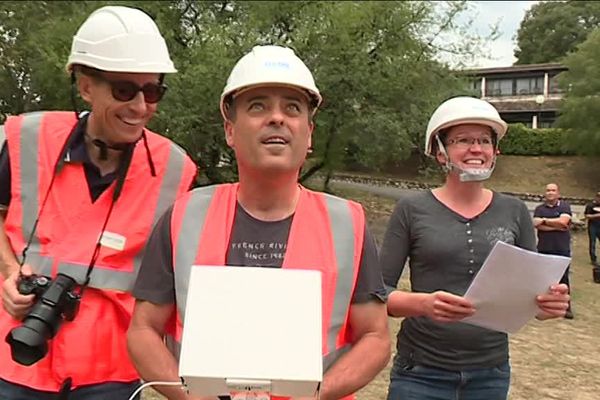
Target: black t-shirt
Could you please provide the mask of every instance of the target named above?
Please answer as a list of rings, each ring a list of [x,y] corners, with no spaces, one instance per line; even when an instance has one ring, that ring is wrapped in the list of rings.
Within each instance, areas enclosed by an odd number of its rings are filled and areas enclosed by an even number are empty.
[[[592,202],[587,204],[585,208],[584,213],[586,215],[600,214],[600,203]],[[600,219],[589,219],[588,222],[588,227],[600,228]]]
[[[262,221],[250,216],[238,203],[226,260],[227,265],[244,266],[281,267],[287,246],[287,240],[293,216],[280,221]],[[133,290],[133,297],[157,304],[175,304],[175,293],[172,258],[172,245],[170,231],[172,207],[158,221],[148,242],[138,277]],[[385,302],[386,294],[374,239],[366,227],[364,241],[357,283],[353,294],[352,303],[363,303],[373,300]]]
[[[102,176],[97,166],[92,163],[89,156],[85,145],[84,138],[85,131],[89,114],[82,116],[75,128],[73,141],[64,158],[65,163],[78,163],[83,165],[90,195],[92,201],[96,201],[105,190],[110,186],[117,176],[116,172],[110,173]],[[10,158],[7,144],[5,142],[0,153],[0,206],[9,207],[11,196],[11,181]]]

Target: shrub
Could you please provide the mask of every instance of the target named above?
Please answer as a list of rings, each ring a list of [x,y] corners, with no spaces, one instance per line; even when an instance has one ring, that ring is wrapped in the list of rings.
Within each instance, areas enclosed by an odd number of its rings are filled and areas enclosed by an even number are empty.
[[[558,128],[534,129],[528,128],[522,124],[510,124],[507,134],[500,142],[499,147],[502,154],[509,155],[525,155],[530,156],[553,155],[574,155],[573,151],[567,147],[568,135],[566,131]]]

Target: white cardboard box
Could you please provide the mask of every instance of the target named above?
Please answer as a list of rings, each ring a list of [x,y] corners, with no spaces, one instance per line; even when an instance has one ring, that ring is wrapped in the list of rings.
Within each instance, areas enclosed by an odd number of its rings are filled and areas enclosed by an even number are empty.
[[[282,396],[313,396],[322,378],[322,339],[321,276],[319,271],[272,268],[248,267],[221,267],[193,266],[190,275],[179,366],[179,373],[192,395],[225,395],[229,393],[227,380],[258,381],[270,381],[271,394]]]

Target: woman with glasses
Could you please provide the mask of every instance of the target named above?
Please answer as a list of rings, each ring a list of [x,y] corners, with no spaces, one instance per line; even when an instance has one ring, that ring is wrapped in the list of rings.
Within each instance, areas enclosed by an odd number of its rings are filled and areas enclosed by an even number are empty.
[[[492,175],[498,152],[498,141],[506,134],[507,126],[493,106],[483,100],[467,97],[455,97],[441,104],[432,115],[426,131],[425,153],[434,158],[446,173],[445,183],[441,187],[401,199],[397,204],[390,219],[381,250],[381,260],[385,283],[389,291],[388,314],[393,317],[406,317],[397,336],[397,349],[391,374],[388,400],[439,400],[459,398],[465,400],[505,400],[509,389],[510,373],[507,334],[459,322],[464,318],[473,315],[476,307],[463,296],[495,243],[500,241],[535,251],[535,235],[531,217],[525,204],[521,200],[486,189],[482,183]],[[563,317],[568,304],[566,285],[555,285],[535,299],[540,309],[537,319]],[[408,258],[412,292],[395,290]]]
[[[146,128],[166,90],[163,81],[165,74],[176,72],[164,40],[153,20],[141,10],[125,7],[103,7],[92,13],[75,34],[67,66],[74,86],[91,111],[86,113],[52,111],[28,114],[8,118],[3,127],[7,139],[0,156],[0,279],[3,305],[0,314],[0,399],[43,400],[66,398],[73,400],[128,399],[140,384],[140,378],[127,355],[126,334],[134,306],[131,290],[138,273],[145,244],[158,217],[181,195],[189,189],[196,174],[195,164],[174,142]],[[26,295],[27,283],[44,282],[47,288]],[[42,277],[27,277],[33,273]]]

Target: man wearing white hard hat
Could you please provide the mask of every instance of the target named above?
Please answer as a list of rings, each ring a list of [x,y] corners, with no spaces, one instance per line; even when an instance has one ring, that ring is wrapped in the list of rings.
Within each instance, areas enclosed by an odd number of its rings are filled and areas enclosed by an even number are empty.
[[[495,166],[499,141],[506,134],[507,126],[493,106],[484,100],[468,97],[456,97],[443,102],[431,116],[425,136],[425,154],[434,158],[447,174],[443,186],[399,200],[390,219],[381,250],[381,260],[385,284],[389,291],[388,314],[393,317],[405,317],[397,337],[397,349],[390,377],[388,400],[413,399],[425,400],[468,399],[505,400],[509,389],[510,373],[507,334],[460,322],[475,312],[474,305],[463,296],[494,244],[499,240],[535,252],[535,235],[532,219],[525,204],[521,200],[486,189],[482,183],[490,177]],[[564,316],[568,304],[567,286],[558,283],[535,299],[539,308],[538,320]],[[412,292],[395,290],[408,258]]]
[[[176,144],[146,128],[166,90],[163,80],[166,73],[176,73],[165,42],[153,20],[141,10],[123,7],[103,7],[92,13],[75,34],[66,68],[81,97],[90,107],[90,112],[38,112],[8,118],[3,128],[6,138],[0,159],[0,200],[2,228],[0,232],[0,262],[3,308],[0,313],[0,399],[126,399],[139,387],[139,377],[127,355],[126,334],[134,304],[131,291],[140,266],[142,253],[151,230],[158,218],[179,196],[188,190],[196,174],[195,164]]]
[[[180,199],[155,228],[134,291],[137,301],[128,341],[132,358],[144,380],[178,380],[176,360],[161,340],[165,332],[173,335],[175,352],[181,339],[183,314],[188,293],[187,279],[192,265],[223,265],[286,268],[309,268],[321,271],[322,281],[324,376],[320,392],[321,400],[351,398],[354,392],[369,382],[388,363],[390,346],[385,307],[385,294],[374,241],[366,226],[364,211],[358,203],[309,190],[298,184],[299,172],[311,145],[314,113],[322,100],[310,71],[291,49],[277,46],[257,46],[239,60],[231,72],[221,98],[221,105],[226,141],[235,152],[239,170],[239,183],[196,189]],[[171,400],[188,398],[181,390],[158,387]]]

